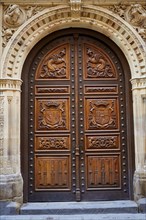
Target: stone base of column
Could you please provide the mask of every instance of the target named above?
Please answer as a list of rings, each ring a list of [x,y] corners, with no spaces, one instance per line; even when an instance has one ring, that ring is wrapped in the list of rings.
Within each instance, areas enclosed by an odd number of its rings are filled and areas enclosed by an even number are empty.
[[[142,172],[135,171],[133,183],[134,189],[134,200],[137,201],[142,198],[146,198],[146,171],[142,171]]]
[[[4,175],[0,175],[0,200],[3,201],[11,201],[16,202],[20,204],[24,203],[23,202],[23,180],[21,175],[20,173],[18,174],[12,174]]]

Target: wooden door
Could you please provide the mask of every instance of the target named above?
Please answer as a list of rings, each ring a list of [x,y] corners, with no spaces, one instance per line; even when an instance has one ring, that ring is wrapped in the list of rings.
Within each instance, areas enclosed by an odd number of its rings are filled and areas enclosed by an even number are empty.
[[[28,111],[29,118],[28,119],[28,168],[29,172],[28,177],[28,201],[81,201],[126,199],[130,196],[129,175],[129,157],[128,128],[127,124],[130,116],[126,108],[129,104],[126,98],[126,81],[123,68],[119,60],[111,49],[99,40],[76,33],[53,40],[41,49],[35,57],[30,68],[30,73],[28,91],[29,106]]]

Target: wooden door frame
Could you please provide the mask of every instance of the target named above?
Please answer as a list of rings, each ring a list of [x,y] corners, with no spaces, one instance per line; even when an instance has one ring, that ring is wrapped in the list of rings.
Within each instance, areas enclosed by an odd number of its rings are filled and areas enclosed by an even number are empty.
[[[125,83],[126,103],[126,115],[130,115],[130,117],[127,117],[127,122],[126,120],[128,134],[126,135],[130,137],[132,137],[127,139],[128,151],[128,157],[129,179],[129,183],[130,199],[134,198],[133,197],[133,176],[135,167],[134,154],[134,136],[133,121],[132,100],[132,96],[130,78],[131,77],[130,70],[128,63],[123,53],[117,45],[111,40],[107,37],[101,34],[94,31],[88,29],[74,28],[69,28],[71,29],[60,30],[62,31],[57,31],[42,39],[40,42],[36,44],[27,57],[24,64],[22,72],[22,78],[23,82],[22,86],[21,111],[21,170],[24,182],[24,202],[28,202],[28,133],[27,135],[29,125],[27,120],[26,119],[28,115],[28,110],[29,106],[28,99],[28,87],[29,89],[28,73],[34,58],[40,49],[44,47],[46,44],[59,37],[69,35],[67,34],[80,33],[89,36],[98,40],[107,45],[111,50],[115,52],[116,57],[120,60],[121,64],[124,68],[123,67],[123,71],[125,78]]]

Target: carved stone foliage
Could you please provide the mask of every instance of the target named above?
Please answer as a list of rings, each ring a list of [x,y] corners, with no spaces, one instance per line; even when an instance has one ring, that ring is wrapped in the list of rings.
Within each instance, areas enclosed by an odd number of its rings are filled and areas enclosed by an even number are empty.
[[[87,60],[87,68],[86,72],[87,76],[85,77],[90,78],[115,78],[115,72],[113,68],[113,67],[110,62],[104,54],[100,51],[95,50],[92,48],[87,47],[86,50],[86,57],[88,58],[84,60]]]
[[[10,4],[9,6],[5,7],[4,8],[3,25],[2,35],[3,39],[3,47],[5,47],[7,43],[16,30],[27,20],[40,11],[41,11],[45,8],[44,7],[36,6],[25,6],[14,4]]]
[[[121,17],[134,27],[141,36],[142,38],[146,39],[146,8],[140,4],[133,4],[129,6],[124,5],[120,4],[115,6],[110,6],[110,10],[115,11],[113,12],[117,14]]]

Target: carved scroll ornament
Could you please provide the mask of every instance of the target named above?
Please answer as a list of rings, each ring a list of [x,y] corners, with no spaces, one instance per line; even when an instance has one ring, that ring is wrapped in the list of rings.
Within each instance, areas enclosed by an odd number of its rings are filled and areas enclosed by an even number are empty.
[[[54,137],[43,138],[43,137],[39,139],[39,149],[44,150],[49,149],[47,150],[51,149],[49,150],[58,149],[67,149],[67,138],[63,137],[62,138],[60,137],[56,137],[58,138]]]
[[[116,148],[117,140],[117,138],[115,137],[92,137],[88,139],[89,143],[89,148],[100,149]]]

